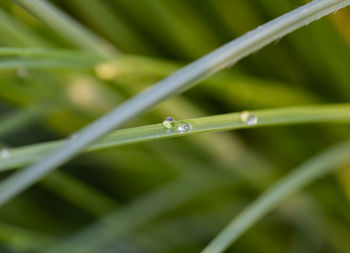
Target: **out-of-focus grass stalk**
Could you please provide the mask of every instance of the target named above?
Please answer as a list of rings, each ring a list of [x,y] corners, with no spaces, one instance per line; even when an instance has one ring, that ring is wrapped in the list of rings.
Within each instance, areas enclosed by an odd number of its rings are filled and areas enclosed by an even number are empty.
[[[107,197],[89,186],[61,172],[58,171],[51,174],[42,181],[42,184],[52,191],[55,191],[58,195],[72,203],[84,209],[91,214],[95,216],[99,216],[113,209],[117,206],[116,202]],[[0,137],[27,125],[50,113],[52,110],[52,105],[42,103],[11,115],[4,119],[0,119],[4,122],[0,126]]]
[[[39,118],[51,112],[50,108],[41,104],[34,106],[28,108],[24,110],[20,110],[16,112],[10,114],[10,115],[3,117],[0,118],[1,123],[0,126],[0,137],[3,136],[8,133],[16,130],[19,128],[23,128]]]
[[[52,59],[53,58],[70,58],[87,59],[91,58],[96,60],[96,62],[101,61],[102,57],[98,56],[96,53],[92,53],[89,51],[60,49],[40,48],[39,47],[35,48],[29,48],[7,47],[0,47],[0,56],[10,56],[29,57],[31,58],[36,57],[44,57]]]
[[[8,43],[12,45],[25,46],[33,46],[31,47],[40,46],[46,46],[50,45],[48,42],[38,36],[29,29],[22,23],[15,19],[7,13],[0,8],[0,18],[2,22],[0,24],[0,30],[2,35],[0,39],[1,42],[6,44]]]
[[[185,174],[176,179],[172,182],[149,193],[148,193],[127,205],[105,216],[97,222],[73,235],[44,252],[50,253],[59,252],[73,252],[77,253],[84,252],[95,252],[100,247],[114,241],[117,238],[154,219],[155,217],[187,202],[200,194],[228,187],[235,182],[235,180],[205,171],[199,171],[203,168],[197,168],[196,173],[190,172]],[[142,209],[142,215],[139,214]]]
[[[198,82],[235,63],[244,57],[258,50],[277,39],[309,23],[350,4],[350,0],[315,0],[268,23],[225,45],[176,72],[169,77],[159,82],[154,86],[129,100],[105,116],[78,132],[78,137],[55,150],[39,163],[16,173],[1,183],[0,188],[1,192],[0,199],[0,204],[3,204],[32,184],[42,178],[47,173],[76,155],[83,148],[110,131],[136,116],[145,112],[159,102],[171,96],[178,94],[191,87]],[[39,0],[33,1],[19,0],[24,3],[36,8],[44,7],[45,14],[50,12],[42,5],[35,5]],[[92,41],[97,43],[100,41]]]
[[[14,70],[19,68],[42,69],[40,70],[60,69],[69,70],[86,69],[90,69],[94,62],[88,61],[81,59],[72,59],[68,60],[56,59],[8,59],[0,61],[0,70]]]
[[[196,58],[211,50],[217,46],[217,43],[215,43],[216,37],[208,33],[208,29],[200,23],[196,22],[195,18],[187,13],[178,6],[179,4],[175,4],[170,1],[145,0],[136,5],[131,1],[118,1],[117,5],[119,5],[121,9],[125,9],[130,16],[145,30],[153,36],[159,43],[159,45],[167,50],[169,54],[182,58]],[[159,19],[154,19],[155,15]],[[168,43],[170,39],[173,43]],[[162,19],[162,23],[158,21]]]
[[[42,181],[41,184],[66,200],[71,203],[72,203],[86,211],[90,214],[97,217],[101,216],[109,211],[113,210],[117,207],[117,203],[113,200],[97,190],[90,186],[72,177],[58,171],[51,174]]]
[[[16,2],[20,4],[36,15],[43,20],[66,36],[72,42],[80,47],[91,50],[101,54],[102,56],[109,57],[111,54],[116,52],[116,49],[113,47],[106,41],[100,37],[91,32],[71,18],[63,12],[56,8],[52,7],[51,3],[43,0],[16,0]]]
[[[5,56],[6,58],[0,60],[0,70],[6,70],[22,68],[41,69],[67,69],[86,68],[91,69],[98,63],[102,61],[102,57],[87,51],[68,50],[56,49],[34,48],[22,48],[0,47],[0,56]]]
[[[20,252],[25,251],[39,252],[45,250],[49,246],[53,244],[56,240],[52,238],[42,234],[35,233],[35,232],[11,225],[3,223],[0,223],[0,240],[1,244],[6,245],[10,248],[15,250],[19,250]]]
[[[0,55],[9,56],[17,56],[14,58],[4,59],[0,61],[0,69],[7,70],[12,70],[20,68],[26,68],[42,70],[55,70],[59,69],[74,70],[83,68],[88,69],[95,68],[97,76],[104,79],[107,70],[108,80],[116,80],[119,84],[123,83],[128,91],[138,91],[146,87],[143,83],[147,83],[153,81],[163,78],[180,67],[181,65],[177,63],[153,58],[129,55],[120,55],[107,62],[97,55],[92,53],[76,50],[49,49],[39,48],[9,48],[5,47],[0,49]],[[291,88],[279,82],[267,80],[263,80],[238,73],[233,74],[226,72],[220,75],[204,80],[202,87],[212,94],[219,96],[223,99],[227,100],[231,103],[269,106],[282,104],[287,105],[316,102],[315,98],[306,92],[295,87]],[[266,99],[265,92],[279,100]],[[251,96],[253,91],[261,96]]]
[[[255,223],[264,215],[270,211],[291,194],[295,192],[322,175],[330,171],[335,167],[339,166],[346,162],[350,161],[350,143],[349,141],[331,148],[323,153],[313,158],[294,170],[288,175],[280,180],[273,186],[266,191],[255,201],[244,210],[201,252],[206,253],[218,253],[222,252],[226,249],[241,235]]]
[[[102,1],[98,0],[85,0],[83,5],[78,1],[70,1],[64,0],[63,2],[73,9],[76,14],[81,17],[83,21],[102,32],[104,36],[108,38],[115,43],[122,50],[129,53],[157,53],[153,46],[145,42],[145,38],[138,33],[133,30],[131,26],[119,12],[118,9],[114,9],[106,3]]]
[[[268,126],[285,125],[326,122],[350,123],[350,104],[342,104],[340,105],[327,105],[305,106],[254,111],[250,113],[258,118],[258,125],[249,125],[241,121],[240,117],[241,113],[234,113],[184,120],[177,121],[177,124],[184,122],[190,123],[192,127],[191,131],[181,133],[174,128],[170,129],[164,128],[162,124],[157,124],[139,127],[117,130],[84,150],[86,151],[93,151],[116,146],[161,139],[191,135],[198,133],[213,131],[220,131]],[[45,143],[32,145],[25,147],[10,149],[11,156],[6,158],[0,158],[0,171],[30,164],[45,156],[49,152],[56,149],[59,146],[68,141],[56,141]]]

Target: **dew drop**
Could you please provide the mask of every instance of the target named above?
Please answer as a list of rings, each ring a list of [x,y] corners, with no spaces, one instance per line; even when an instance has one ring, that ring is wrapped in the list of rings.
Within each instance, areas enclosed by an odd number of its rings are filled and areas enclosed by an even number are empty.
[[[0,154],[1,158],[9,158],[11,154],[9,150],[5,148],[4,148],[0,150]]]
[[[175,126],[175,119],[171,117],[167,117],[162,123],[162,124],[164,127],[165,128],[169,129]]]
[[[181,133],[184,133],[189,132],[193,129],[192,128],[191,124],[187,123],[181,123],[177,126],[177,130]]]
[[[244,111],[240,114],[240,118],[241,122],[242,122],[248,125],[256,125],[258,122],[258,117],[252,114],[252,113],[248,111]]]

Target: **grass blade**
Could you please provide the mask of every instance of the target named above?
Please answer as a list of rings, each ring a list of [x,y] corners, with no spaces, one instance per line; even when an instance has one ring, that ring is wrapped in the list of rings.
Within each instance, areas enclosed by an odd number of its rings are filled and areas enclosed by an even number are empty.
[[[184,174],[170,183],[148,193],[125,206],[120,208],[104,217],[81,231],[79,231],[46,251],[47,253],[62,252],[73,252],[78,253],[95,252],[99,252],[98,248],[111,242],[146,223],[158,216],[194,198],[200,194],[207,193],[218,189],[222,189],[234,184],[235,180],[230,178],[214,175],[205,170],[195,175],[190,172]],[[141,216],[139,210],[143,210]]]
[[[123,145],[149,141],[190,135],[212,131],[221,131],[256,127],[297,124],[314,123],[325,122],[329,123],[334,122],[346,122],[350,123],[350,104],[342,105],[329,105],[305,106],[275,109],[255,111],[251,112],[260,119],[258,125],[249,125],[245,124],[240,121],[240,113],[234,113],[184,120],[192,124],[192,131],[183,133],[179,133],[178,131],[164,128],[161,124],[157,124],[139,127],[118,130],[103,138],[94,144],[84,149],[87,152]],[[0,171],[30,164],[42,159],[49,152],[55,149],[67,141],[53,141],[55,142],[42,143],[20,148],[15,148],[11,150],[11,156],[6,158],[0,158]]]
[[[124,103],[110,113],[78,132],[78,138],[67,143],[55,150],[39,163],[18,172],[1,183],[0,188],[0,206],[40,179],[49,172],[73,157],[83,148],[117,127],[134,117],[145,112],[153,106],[163,100],[171,96],[178,94],[191,87],[196,83],[233,64],[244,57],[258,50],[277,39],[309,23],[350,4],[350,0],[316,0],[280,17],[233,41],[225,45],[174,73],[173,75],[159,82],[154,86],[129,100]],[[38,0],[33,1],[19,0],[36,8],[35,3],[42,2]],[[45,7],[48,5],[40,5]]]
[[[65,37],[69,39],[75,44],[86,49],[92,50],[99,53],[103,56],[109,57],[111,53],[116,50],[106,41],[88,30],[73,19],[53,6],[49,2],[41,0],[16,0],[17,4],[18,3],[32,12],[37,15],[51,26],[61,33],[66,35]]]
[[[350,143],[349,141],[331,148],[323,153],[311,159],[293,171],[288,175],[280,180],[273,186],[262,194],[258,199],[251,204],[244,210],[201,252],[204,253],[221,253],[241,235],[264,215],[270,211],[291,194],[295,192],[314,180],[338,166],[350,161]]]

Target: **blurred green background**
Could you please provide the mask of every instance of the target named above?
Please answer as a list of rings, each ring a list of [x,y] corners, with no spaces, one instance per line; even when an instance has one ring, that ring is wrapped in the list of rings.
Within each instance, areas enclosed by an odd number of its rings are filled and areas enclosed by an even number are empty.
[[[89,245],[91,252],[198,252],[234,217],[269,186],[296,166],[326,148],[350,137],[349,127],[341,125],[313,124],[308,125],[272,127],[216,133],[211,133],[131,145],[80,155],[5,205],[0,208],[0,252],[41,252],[49,248],[59,252],[60,245],[65,244],[78,251]],[[39,48],[57,48],[85,50],[93,54],[106,54],[112,56],[113,64],[97,64],[89,58],[73,59],[65,63],[41,57],[34,58],[0,55],[0,143],[3,148],[15,147],[66,138],[76,131],[173,71],[254,28],[307,2],[299,0],[101,0],[58,0],[49,2],[62,13],[69,26],[62,22],[55,23],[55,17],[22,5],[23,1],[1,0],[0,5],[0,47]],[[183,94],[158,105],[149,113],[129,123],[126,127],[158,123],[168,116],[183,119],[238,111],[320,103],[348,103],[350,95],[350,9],[346,8],[297,31],[267,47]],[[315,182],[304,191],[290,198],[241,237],[227,252],[350,252],[350,168],[345,167],[337,172]],[[90,30],[91,42],[74,31]],[[2,179],[14,172],[5,171],[0,174]],[[75,27],[71,18],[81,24]]]

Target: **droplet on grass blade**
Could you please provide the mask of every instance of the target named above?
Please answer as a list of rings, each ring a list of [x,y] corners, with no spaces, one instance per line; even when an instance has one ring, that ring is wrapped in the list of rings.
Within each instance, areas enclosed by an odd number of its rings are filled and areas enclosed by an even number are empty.
[[[171,117],[167,117],[162,123],[162,124],[164,127],[165,128],[169,129],[173,127],[175,127],[175,119]]]
[[[240,114],[240,118],[241,122],[242,122],[248,125],[256,125],[258,122],[258,117],[252,114],[252,113],[248,111],[244,111]]]
[[[181,133],[183,133],[190,132],[192,129],[192,125],[188,123],[184,122],[185,123],[181,123],[177,126],[177,130]]]

